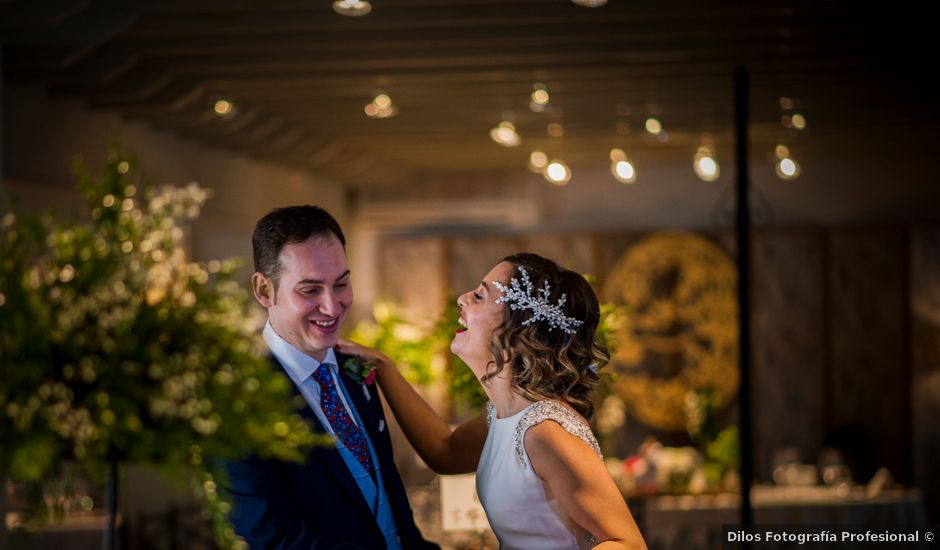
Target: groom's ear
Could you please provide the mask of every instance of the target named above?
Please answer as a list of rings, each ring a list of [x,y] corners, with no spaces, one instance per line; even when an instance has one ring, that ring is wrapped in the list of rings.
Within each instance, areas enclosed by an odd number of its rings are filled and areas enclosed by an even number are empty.
[[[254,296],[260,305],[266,308],[273,306],[276,302],[275,297],[276,292],[272,281],[262,273],[256,271],[252,276],[252,287]]]

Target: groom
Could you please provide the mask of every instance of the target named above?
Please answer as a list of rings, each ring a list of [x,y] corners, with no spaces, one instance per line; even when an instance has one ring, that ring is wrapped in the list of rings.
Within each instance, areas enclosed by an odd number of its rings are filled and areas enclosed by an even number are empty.
[[[274,210],[257,222],[252,239],[255,272],[252,278],[253,295],[269,314],[263,335],[275,363],[292,382],[296,395],[307,403],[300,411],[315,431],[331,435],[336,446],[312,448],[301,465],[254,458],[228,463],[229,492],[234,504],[231,515],[236,532],[254,548],[303,549],[320,548],[377,549],[434,549],[438,547],[424,540],[415,525],[405,490],[392,458],[392,448],[377,387],[361,384],[344,372],[343,365],[348,358],[333,351],[340,328],[353,300],[343,232],[331,214],[316,206],[294,206]]]

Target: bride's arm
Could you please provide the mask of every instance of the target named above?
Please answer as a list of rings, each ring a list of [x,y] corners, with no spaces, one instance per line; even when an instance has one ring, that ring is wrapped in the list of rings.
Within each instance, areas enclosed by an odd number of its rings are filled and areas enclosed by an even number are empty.
[[[376,366],[377,378],[383,394],[405,435],[417,452],[433,471],[439,474],[456,474],[473,472],[477,467],[488,430],[485,417],[481,414],[453,429],[441,418],[401,375],[392,361],[381,352],[341,339],[336,347],[337,351],[360,357],[363,361]]]
[[[544,421],[528,429],[524,436],[525,449],[535,473],[547,484],[563,509],[571,518],[599,541],[594,550],[635,549],[647,549],[646,544],[621,494],[597,454],[578,438],[570,434],[556,422]]]

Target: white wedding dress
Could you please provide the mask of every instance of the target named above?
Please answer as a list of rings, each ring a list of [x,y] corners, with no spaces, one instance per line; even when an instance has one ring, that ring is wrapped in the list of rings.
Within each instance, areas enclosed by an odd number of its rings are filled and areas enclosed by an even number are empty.
[[[499,540],[501,550],[580,550],[593,547],[596,543],[592,536],[567,516],[557,501],[546,494],[546,486],[533,470],[523,444],[526,430],[544,420],[553,420],[573,435],[580,438],[596,452],[601,461],[602,457],[596,440],[584,420],[557,402],[546,400],[536,402],[514,415],[506,418],[497,418],[492,402],[487,404],[488,433],[477,470],[477,491],[491,527]]]

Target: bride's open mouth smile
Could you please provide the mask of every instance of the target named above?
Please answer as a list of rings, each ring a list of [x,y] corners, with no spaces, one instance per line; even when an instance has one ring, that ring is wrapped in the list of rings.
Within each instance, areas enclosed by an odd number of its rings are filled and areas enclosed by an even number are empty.
[[[465,320],[462,315],[458,318],[458,324],[460,324],[462,328],[458,328],[455,332],[459,334],[460,333],[466,332],[468,329],[467,324]]]

